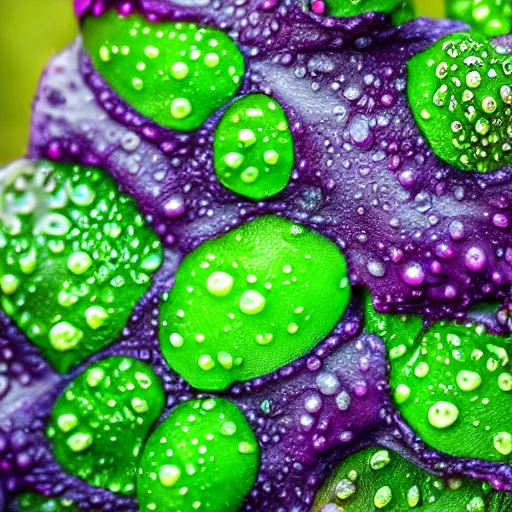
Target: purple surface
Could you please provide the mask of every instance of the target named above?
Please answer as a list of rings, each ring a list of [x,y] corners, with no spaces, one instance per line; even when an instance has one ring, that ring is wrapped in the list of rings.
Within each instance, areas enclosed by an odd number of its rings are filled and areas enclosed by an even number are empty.
[[[348,20],[334,20],[305,13],[297,2],[273,0],[244,2],[195,0],[189,1],[140,0],[147,17],[195,20],[227,30],[247,56],[247,77],[240,93],[261,91],[278,99],[290,119],[296,148],[296,168],[285,192],[266,202],[252,203],[233,195],[217,182],[212,166],[213,133],[221,111],[195,133],[183,136],[163,129],[134,112],[110,90],[92,68],[79,40],[52,60],[44,73],[34,105],[29,157],[102,165],[138,203],[166,247],[166,260],[149,294],[140,302],[121,338],[95,359],[114,354],[130,355],[151,363],[166,385],[168,413],[176,403],[199,395],[168,369],[159,351],[157,296],[172,285],[172,277],[182,257],[202,242],[266,212],[280,214],[311,227],[335,240],[346,254],[355,298],[363,286],[370,288],[378,309],[417,311],[429,318],[463,316],[472,302],[483,299],[497,301],[507,295],[512,279],[512,233],[498,220],[512,219],[511,168],[484,176],[458,171],[437,160],[420,134],[409,109],[405,91],[407,60],[442,36],[464,28],[459,23],[418,19],[399,29],[386,26],[381,15],[371,14]],[[262,450],[261,473],[242,510],[307,511],[320,484],[338,460],[366,444],[376,441],[400,451],[418,464],[444,474],[465,474],[488,480],[498,488],[512,489],[512,469],[505,465],[449,458],[427,449],[397,417],[388,400],[387,365],[383,344],[378,338],[362,333],[361,309],[356,297],[340,325],[312,353],[274,374],[230,389],[225,394],[241,407],[258,436]],[[18,330],[0,315],[0,364],[6,364],[5,378],[0,374],[0,495],[28,488],[73,498],[87,510],[137,511],[135,501],[96,489],[63,473],[53,459],[43,430],[54,400],[74,374],[63,377],[52,372]],[[318,393],[317,377],[325,373],[335,374],[351,403],[341,411],[334,396],[323,396],[318,412],[306,411],[305,400]],[[98,14],[110,2],[74,1],[79,16],[91,9]],[[508,328],[507,309],[498,316],[503,328]],[[132,8],[125,2],[116,3],[127,12]],[[502,38],[502,44],[512,44],[512,38]]]

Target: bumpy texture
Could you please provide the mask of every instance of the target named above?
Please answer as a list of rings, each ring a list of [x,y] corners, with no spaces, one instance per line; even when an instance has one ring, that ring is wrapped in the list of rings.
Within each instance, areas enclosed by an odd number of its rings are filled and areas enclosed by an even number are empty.
[[[170,501],[185,510],[220,507],[250,511],[306,512],[321,502],[323,512],[338,510],[347,498],[385,510],[399,510],[393,500],[435,498],[424,510],[455,499],[461,510],[509,510],[512,473],[509,461],[512,426],[502,410],[510,408],[507,343],[512,327],[509,291],[512,280],[510,167],[507,158],[485,159],[486,169],[456,167],[437,147],[452,144],[452,130],[432,133],[416,121],[422,116],[407,87],[416,80],[437,84],[436,70],[458,79],[459,69],[444,70],[443,40],[450,36],[469,45],[468,27],[460,22],[417,19],[396,27],[408,14],[401,2],[379,2],[381,12],[369,12],[377,2],[274,0],[160,0],[114,1],[74,0],[85,34],[51,61],[42,78],[34,104],[28,161],[13,164],[16,169],[66,169],[90,183],[89,175],[99,173],[103,178],[89,191],[99,193],[105,215],[113,215],[125,200],[134,215],[123,213],[118,225],[128,234],[122,248],[105,246],[116,229],[88,225],[94,217],[87,207],[74,219],[67,189],[52,199],[55,183],[42,187],[35,203],[56,207],[59,219],[88,220],[70,230],[70,236],[90,235],[93,255],[52,252],[31,225],[46,214],[31,201],[16,201],[31,182],[25,179],[8,182],[12,166],[0,173],[0,214],[13,203],[30,238],[12,242],[12,235],[0,237],[1,263],[9,244],[20,245],[5,262],[15,268],[30,242],[48,249],[43,273],[35,268],[33,284],[2,267],[0,329],[0,501],[16,512],[26,506],[97,511],[165,510]],[[336,278],[340,304],[325,303],[325,319],[316,336],[300,342],[291,357],[274,359],[272,329],[254,333],[236,318],[256,321],[277,296],[271,327],[286,327],[286,336],[301,338],[301,321],[288,321],[288,311],[302,319],[307,287],[294,294],[295,263],[284,261],[275,287],[278,258],[261,251],[223,254],[222,263],[253,265],[263,274],[264,263],[272,261],[268,276],[248,272],[241,289],[236,282],[244,272],[219,268],[209,274],[209,247],[238,234],[264,216],[305,230],[336,249],[328,262],[315,265],[313,251],[302,269],[315,287]],[[65,312],[76,314],[87,330],[111,328],[110,336],[65,363],[68,374],[56,373],[33,344],[40,332],[24,329],[26,295],[39,297],[27,314],[41,313],[41,322],[68,322],[58,330],[57,346],[73,345],[79,337],[70,320],[52,318],[63,279],[73,284],[95,308],[98,275],[86,275],[111,257],[126,257],[127,270],[107,265],[125,280],[109,314],[72,304]],[[508,152],[510,116],[498,100],[508,105],[506,54],[511,52],[512,38],[483,42],[487,55],[468,56],[500,61],[500,73],[485,60],[485,72],[447,88],[458,102],[466,87],[491,91],[497,105],[481,100],[468,106],[493,110],[486,119],[500,135],[499,140],[477,139],[476,146]],[[90,371],[119,357],[135,359],[150,368],[165,392],[164,412],[149,433],[143,419],[148,401],[160,399],[109,381],[106,405],[84,384]],[[86,465],[58,455],[62,445],[107,468],[128,457],[136,472],[136,490],[118,485],[116,470],[89,479]],[[85,435],[74,438],[72,430],[87,427],[104,437],[111,420],[115,438],[125,424],[134,428],[137,453],[101,453],[106,437],[96,444]],[[259,353],[256,371],[244,373],[243,357],[235,378],[221,382],[222,398],[206,392],[209,372],[237,364],[236,351],[253,343]],[[175,294],[185,305],[175,311],[184,324],[204,323],[192,339],[163,325]],[[468,452],[454,454],[442,435],[469,428]],[[183,349],[188,342],[194,371],[175,367],[166,351]],[[442,113],[469,133],[473,120],[450,109],[451,96]],[[221,329],[213,354],[201,352],[208,331]],[[409,470],[427,483],[418,492],[398,475]],[[214,439],[227,434],[225,445],[236,454],[227,465],[215,465],[226,455]],[[365,493],[358,493],[357,480],[340,473],[357,465]],[[163,246],[163,261],[153,255],[139,270],[145,246],[157,253]],[[247,328],[253,339],[229,337],[232,328]],[[411,354],[428,344],[410,375]],[[195,289],[185,271],[204,272]],[[195,269],[186,267],[197,252],[206,254]],[[436,64],[426,68],[413,64],[427,55]],[[65,359],[42,353],[56,369]],[[368,469],[364,448],[375,444]],[[423,424],[414,423],[414,409],[421,409]],[[440,396],[422,387],[421,374]],[[486,392],[476,404],[470,401],[480,388]],[[47,436],[49,422],[63,434]],[[213,402],[229,421],[210,411]],[[174,454],[181,449],[193,467]],[[276,106],[270,115],[259,101]],[[198,403],[206,414],[189,413]],[[188,318],[197,306],[202,317]],[[448,342],[436,346],[436,333]],[[136,233],[150,234],[143,244]],[[131,290],[140,277],[143,289]],[[479,422],[474,432],[465,422]],[[268,235],[263,227],[254,240]],[[209,309],[210,296],[220,299]]]
[[[509,510],[503,505],[510,505],[510,500],[504,504],[504,494],[490,492],[486,486],[474,481],[451,479],[445,482],[417,467],[389,450],[373,448],[369,448],[347,458],[323,486],[316,498],[312,512],[336,512],[335,508],[329,509],[329,505],[339,503],[345,512],[375,512],[380,509],[402,511],[414,509],[438,512],[464,510],[471,512],[490,510]]]
[[[2,307],[18,324],[28,338],[39,346],[51,364],[59,371],[67,371],[69,367],[110,342],[121,332],[135,304],[149,288],[150,276],[162,263],[161,243],[147,226],[130,198],[119,193],[113,180],[102,170],[64,164],[18,162],[1,171],[2,200],[0,204],[0,246],[0,283]]]

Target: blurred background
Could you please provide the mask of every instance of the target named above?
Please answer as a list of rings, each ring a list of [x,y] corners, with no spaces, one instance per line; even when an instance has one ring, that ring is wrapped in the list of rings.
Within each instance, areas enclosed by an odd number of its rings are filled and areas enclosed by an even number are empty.
[[[41,71],[49,58],[72,40],[78,31],[72,10],[72,0],[0,0],[0,69],[4,78],[0,80],[0,165],[23,155],[25,150],[29,131],[30,113],[30,104],[35,92]],[[439,17],[444,15],[443,0],[414,0],[418,14]]]

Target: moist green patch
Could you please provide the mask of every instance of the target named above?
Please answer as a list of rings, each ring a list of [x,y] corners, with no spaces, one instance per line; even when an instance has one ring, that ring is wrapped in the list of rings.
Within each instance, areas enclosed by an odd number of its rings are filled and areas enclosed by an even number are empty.
[[[66,471],[85,480],[93,486],[107,488],[115,492],[131,495],[135,490],[135,479],[138,456],[149,429],[160,415],[164,406],[164,392],[161,382],[150,367],[134,359],[123,357],[113,357],[91,365],[84,373],[80,375],[67,387],[54,406],[47,434],[52,442],[54,456]]]
[[[150,437],[143,450],[137,482],[137,494],[141,511],[167,512],[173,510],[188,512],[203,510],[214,512],[234,512],[238,510],[245,496],[253,486],[257,475],[259,463],[259,446],[252,430],[244,416],[236,406],[226,399],[216,398],[190,401],[177,407]]]
[[[381,313],[375,310],[372,303],[372,298],[370,292],[365,292],[364,298],[365,318],[365,330],[379,336],[385,341],[390,359],[393,359],[402,355],[411,347],[413,346],[423,328],[423,321],[421,317],[417,315],[397,314],[387,314]]]
[[[512,5],[510,0],[447,0],[447,12],[449,17],[463,21],[471,26],[474,30],[482,33],[490,37],[506,35],[512,33]]]
[[[49,362],[59,371],[64,372],[90,354],[99,350],[118,336],[125,325],[133,308],[151,285],[151,275],[161,264],[162,252],[159,240],[145,222],[132,199],[120,193],[114,180],[100,169],[66,164],[21,161],[4,168],[0,174],[0,303],[3,310],[12,317],[31,341],[38,345]]]
[[[466,479],[451,478],[444,480],[416,466],[392,451],[375,447],[371,447],[346,458],[327,480],[316,496],[312,512],[331,512],[337,510],[347,512],[375,512],[379,510],[398,512],[413,510],[429,512],[481,512],[496,510],[493,505],[502,501],[503,493],[491,493],[488,484]]]
[[[479,34],[459,33],[440,40],[429,49],[413,57],[408,63],[408,92],[409,102],[416,120],[436,155],[443,160],[462,170],[482,172],[494,171],[510,164],[512,152],[512,56],[498,53],[487,38]]]
[[[204,243],[184,260],[176,275],[175,283],[160,309],[160,342],[163,353],[170,366],[191,384],[199,389],[220,390],[237,381],[244,381],[267,374],[305,354],[328,334],[340,319],[348,304],[350,292],[345,258],[334,243],[319,234],[279,217],[266,216],[244,225],[219,238]]]
[[[391,360],[391,388],[400,413],[422,440],[437,450],[456,456],[508,462],[512,461],[512,420],[510,415],[512,384],[512,377],[510,361],[510,339],[488,334],[483,325],[461,325],[442,323],[430,328],[420,342],[409,348],[402,355]]]
[[[290,178],[294,161],[294,147],[292,137],[284,111],[276,101],[263,94],[253,94],[240,99],[229,107],[216,130],[214,150],[216,174],[223,185],[241,195],[254,199],[262,199],[276,194],[285,188]]]
[[[110,10],[100,17],[89,16],[84,19],[82,31],[85,46],[97,71],[121,97],[142,114],[163,126],[180,131],[196,130],[215,112],[234,96],[243,81],[244,69],[244,59],[236,44],[221,31],[185,22],[150,22],[140,15],[121,16],[114,10]]]

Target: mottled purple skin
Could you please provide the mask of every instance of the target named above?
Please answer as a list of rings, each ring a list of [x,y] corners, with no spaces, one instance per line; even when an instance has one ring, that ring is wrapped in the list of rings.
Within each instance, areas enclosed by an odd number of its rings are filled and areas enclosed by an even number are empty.
[[[158,296],[170,287],[179,261],[197,245],[263,213],[281,214],[311,227],[335,240],[347,255],[355,298],[360,284],[369,288],[379,309],[417,311],[430,319],[464,317],[471,303],[479,299],[498,301],[506,296],[512,280],[512,235],[498,215],[510,216],[512,196],[511,168],[487,175],[460,172],[437,160],[420,134],[409,109],[405,91],[407,60],[442,36],[466,28],[456,22],[416,20],[399,29],[389,26],[382,15],[370,14],[346,20],[323,18],[304,12],[299,2],[272,0],[237,2],[230,0],[142,0],[135,6],[122,2],[74,0],[79,17],[90,10],[98,15],[113,2],[126,13],[138,8],[151,19],[179,19],[199,21],[228,31],[246,55],[247,73],[240,95],[251,91],[269,93],[281,103],[292,123],[297,165],[286,191],[266,202],[248,202],[230,193],[217,181],[212,166],[213,133],[221,111],[194,134],[171,133],[139,115],[115,95],[96,74],[79,41],[53,59],[44,73],[34,105],[29,156],[99,165],[107,169],[139,205],[166,247],[166,260],[149,293],[141,300],[120,339],[92,360],[112,355],[129,355],[151,363],[165,384],[168,414],[176,404],[200,395],[169,369],[160,353],[158,338]],[[375,441],[395,449],[416,463],[441,474],[464,474],[490,481],[496,488],[512,490],[512,469],[507,465],[451,458],[428,449],[398,417],[388,398],[388,366],[382,341],[363,333],[362,309],[356,298],[336,330],[309,355],[269,376],[230,388],[225,394],[244,411],[259,440],[263,456],[258,480],[242,509],[308,512],[317,488],[341,458]],[[0,498],[27,489],[73,498],[86,511],[136,511],[136,500],[93,488],[63,472],[53,460],[44,425],[58,394],[90,361],[64,377],[54,373],[17,329],[0,313],[0,366],[6,359],[6,379],[0,377]],[[316,378],[325,370],[335,374],[352,401],[346,411],[340,411],[333,396],[323,396],[323,407],[304,422],[304,398],[317,391]],[[510,332],[509,304],[496,317],[483,313],[478,317],[498,332]],[[416,263],[422,270],[404,281],[404,271]],[[270,411],[262,411],[262,400],[270,401]],[[485,266],[481,266],[478,249],[485,253]],[[512,38],[500,40],[512,47]]]

